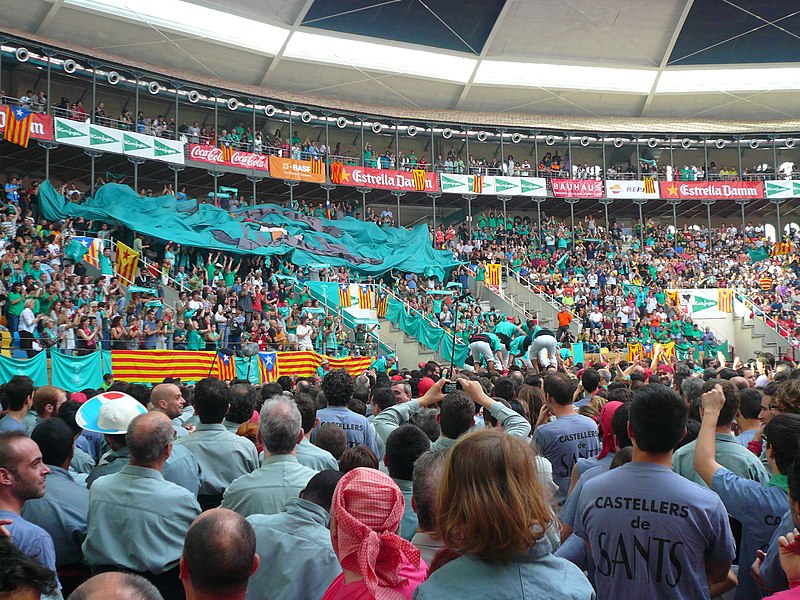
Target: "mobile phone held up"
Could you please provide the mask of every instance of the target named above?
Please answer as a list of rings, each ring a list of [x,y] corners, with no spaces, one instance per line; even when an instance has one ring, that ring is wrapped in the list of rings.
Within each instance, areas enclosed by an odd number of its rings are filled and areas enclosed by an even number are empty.
[[[460,383],[456,381],[449,381],[443,385],[443,393],[448,394],[462,389]]]

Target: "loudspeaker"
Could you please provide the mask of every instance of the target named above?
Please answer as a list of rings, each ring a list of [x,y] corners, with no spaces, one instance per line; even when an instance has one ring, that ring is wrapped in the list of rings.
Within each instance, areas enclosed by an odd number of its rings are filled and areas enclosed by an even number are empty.
[[[235,98],[231,98],[227,101],[227,105],[229,109],[229,110],[234,111],[238,108],[240,104],[238,100]]]
[[[267,117],[271,117],[276,113],[276,109],[274,105],[269,104],[264,107],[264,112]]]
[[[341,117],[337,118],[336,123],[337,127],[341,128],[345,128],[347,125],[347,119],[344,117]]]
[[[418,132],[418,128],[416,126],[412,125],[407,128],[407,133],[410,137],[414,137]]]
[[[308,123],[312,120],[313,116],[309,111],[305,111],[301,113],[301,121],[304,123]]]
[[[588,136],[584,136],[580,138],[580,145],[584,147],[588,146],[590,142],[590,138]]]
[[[78,68],[78,64],[72,59],[66,59],[63,64],[63,68],[66,73],[71,74],[75,72]]]
[[[383,129],[383,125],[382,124],[378,122],[374,122],[371,127],[371,129],[375,134],[379,134]]]
[[[483,142],[487,140],[488,134],[484,131],[479,131],[476,137],[478,141]]]
[[[653,148],[654,148],[658,145],[659,141],[658,139],[654,138],[649,138],[647,143],[648,147]]]
[[[192,103],[197,103],[200,99],[200,93],[195,90],[193,90],[188,93],[187,97],[189,102]]]
[[[121,79],[121,77],[118,72],[114,71],[110,71],[107,75],[107,80],[109,84],[114,85],[118,84]]]
[[[518,144],[522,139],[522,135],[519,133],[515,133],[511,135],[511,141],[516,144]]]
[[[445,139],[450,139],[453,133],[451,129],[449,128],[445,128],[442,132],[442,137]]]
[[[621,138],[616,138],[613,143],[614,147],[619,148],[623,146],[624,142],[625,141]]]
[[[30,53],[25,47],[20,47],[15,51],[15,56],[19,62],[27,62],[30,57]]]
[[[551,135],[548,135],[545,139],[545,143],[549,146],[551,146],[555,144],[556,140],[555,136]]]
[[[151,94],[155,95],[159,93],[161,89],[161,87],[159,83],[155,81],[151,81],[148,85],[148,90]]]

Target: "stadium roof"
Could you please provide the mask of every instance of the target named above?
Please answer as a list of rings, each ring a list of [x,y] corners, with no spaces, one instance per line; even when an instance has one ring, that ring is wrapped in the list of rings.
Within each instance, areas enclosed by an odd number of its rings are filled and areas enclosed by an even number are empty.
[[[270,0],[266,2],[243,0],[0,0],[5,26],[206,78],[370,104],[419,109],[604,117],[795,121],[800,115],[800,6],[788,0],[564,0],[557,2],[514,0]]]

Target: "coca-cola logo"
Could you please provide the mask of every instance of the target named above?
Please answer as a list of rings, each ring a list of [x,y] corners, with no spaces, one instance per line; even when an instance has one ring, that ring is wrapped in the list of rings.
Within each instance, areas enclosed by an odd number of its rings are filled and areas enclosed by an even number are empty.
[[[199,161],[216,163],[217,162],[222,162],[222,150],[213,146],[195,145],[190,145],[190,159]]]
[[[243,167],[250,168],[267,169],[267,161],[268,157],[265,155],[236,151],[232,153],[231,162],[232,164]]]

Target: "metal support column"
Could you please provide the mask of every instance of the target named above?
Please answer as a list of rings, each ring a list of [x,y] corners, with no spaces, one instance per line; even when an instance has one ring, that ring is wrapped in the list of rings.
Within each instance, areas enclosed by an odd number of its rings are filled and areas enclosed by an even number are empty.
[[[541,207],[541,203],[546,199],[537,197],[533,199],[537,206],[538,229],[537,232],[538,244],[537,248],[541,248],[542,244],[542,228]]]
[[[640,234],[640,253],[644,248],[644,232],[645,228],[643,218],[643,206],[647,203],[647,199],[638,198],[640,199],[634,199],[633,202],[638,205],[639,214]]]
[[[257,184],[265,178],[257,176],[251,175],[246,177],[252,184],[252,192],[254,203],[256,203],[257,193]]]
[[[372,191],[372,188],[358,187],[356,189],[362,196],[362,221],[366,221],[366,195]],[[363,153],[362,156],[363,158]]]
[[[184,170],[183,166],[175,164],[170,164],[169,167],[174,173],[174,185],[173,190],[177,198],[178,190],[178,173]]]
[[[711,220],[711,207],[717,202],[714,200],[702,200],[702,203],[706,206],[707,210],[708,232],[709,249],[709,253],[713,252],[713,236]]]
[[[215,166],[215,169],[207,171],[209,175],[213,177],[214,181],[214,200],[213,202],[215,206],[218,201],[218,178],[224,174],[223,172],[217,171]]]
[[[784,234],[781,221],[781,212],[780,208],[781,204],[785,202],[785,199],[779,198],[773,198],[769,200],[776,205],[776,219],[777,223],[776,234],[776,243],[780,242],[783,238]]]
[[[435,238],[436,226],[436,201],[442,194],[437,192],[433,192],[426,195],[432,199],[433,223],[433,228],[434,236]]]
[[[677,214],[676,210],[678,205],[680,205],[682,201],[679,199],[668,199],[667,202],[672,206],[673,220],[673,225],[677,233],[678,226],[677,225]]]
[[[473,222],[472,209],[472,201],[478,198],[476,194],[469,193],[467,194],[462,194],[462,198],[467,199],[467,217],[469,236],[472,240],[472,226]]]
[[[400,227],[400,198],[406,194],[406,192],[401,190],[394,190],[390,193],[396,197],[397,207],[397,213],[395,222],[397,227]]]
[[[507,212],[507,202],[511,200],[512,197],[507,195],[497,195],[497,199],[501,201],[503,205],[503,214],[504,228],[503,235],[507,230],[507,219],[508,221]]]
[[[740,205],[741,210],[742,228],[742,233],[744,233],[746,226],[746,222],[745,207],[750,203],[749,199],[740,198],[742,199],[736,199],[736,203]]]
[[[283,183],[289,187],[290,195],[290,206],[294,209],[295,206],[294,201],[294,188],[301,183],[299,181],[291,180],[283,180]]]
[[[605,218],[606,228],[606,233],[610,232],[610,226],[608,206],[613,204],[613,199],[609,198],[603,198],[599,201],[604,207]]]
[[[330,211],[331,219],[333,216],[333,211],[330,207],[330,192],[338,187],[334,184],[328,183],[324,183],[319,186],[325,191],[326,195],[326,209]]]
[[[45,149],[45,179],[49,180],[50,176],[50,151],[58,147],[58,143],[47,141],[38,141],[39,146]]]
[[[139,190],[138,183],[138,171],[139,165],[144,163],[146,161],[143,158],[134,156],[127,156],[127,160],[134,165],[134,191],[138,194]]]
[[[84,149],[84,153],[90,157],[91,170],[90,173],[90,196],[93,198],[95,194],[95,162],[97,158],[104,154],[100,151],[88,149]]]
[[[569,198],[565,200],[570,206],[571,226],[571,237],[572,243],[571,248],[574,252],[575,244],[575,233],[574,210],[574,206],[579,200],[575,198]]]

